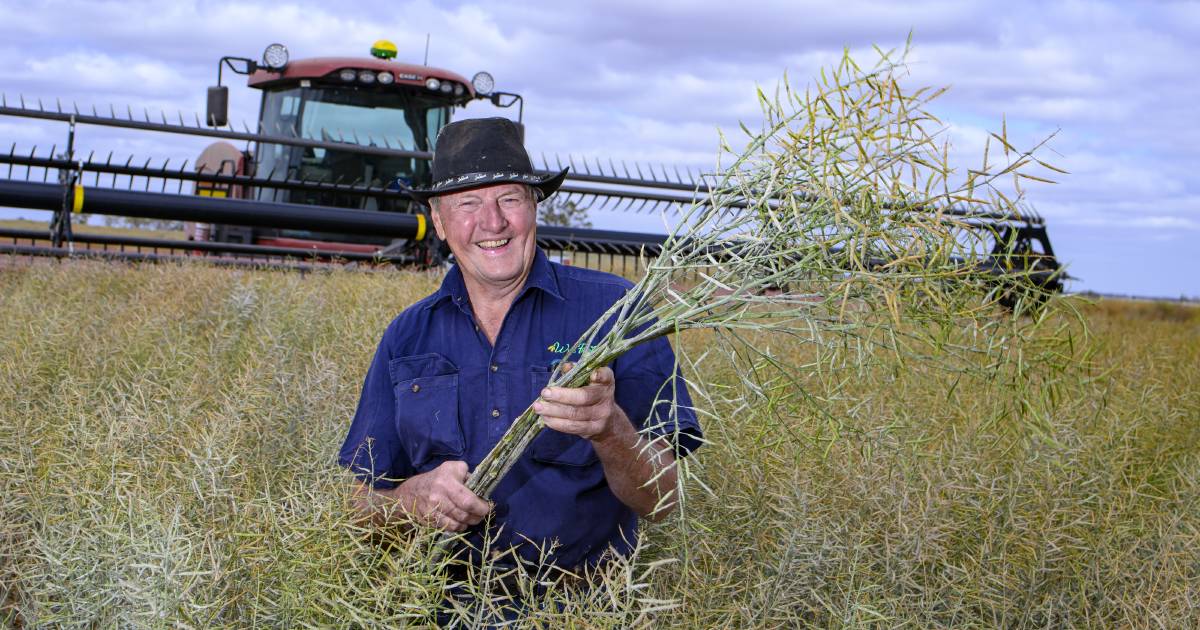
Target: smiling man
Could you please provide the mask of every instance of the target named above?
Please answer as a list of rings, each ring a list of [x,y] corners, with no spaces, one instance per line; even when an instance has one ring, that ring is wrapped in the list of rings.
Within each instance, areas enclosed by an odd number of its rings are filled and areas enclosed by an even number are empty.
[[[536,245],[536,206],[560,186],[567,172],[548,175],[534,173],[516,125],[502,118],[452,122],[438,136],[433,167],[434,186],[412,194],[432,207],[432,224],[455,258],[439,290],[405,310],[386,329],[366,377],[359,404],[340,454],[340,462],[356,474],[356,506],[376,521],[418,521],[453,532],[468,531],[468,561],[478,563],[486,551],[496,562],[529,563],[575,571],[595,566],[614,554],[627,554],[636,542],[638,518],[660,519],[672,509],[676,481],[675,460],[699,444],[700,430],[669,344],[665,338],[641,345],[593,374],[589,385],[579,388],[545,388],[554,365],[579,355],[574,342],[632,283],[609,274],[552,263]],[[534,401],[547,426],[493,493],[491,505],[464,486],[469,473],[495,445],[512,421]]]

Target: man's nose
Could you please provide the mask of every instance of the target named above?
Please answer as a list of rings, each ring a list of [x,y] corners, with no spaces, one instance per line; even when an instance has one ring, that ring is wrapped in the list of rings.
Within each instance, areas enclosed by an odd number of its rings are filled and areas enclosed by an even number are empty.
[[[491,232],[498,232],[507,227],[508,222],[500,208],[498,200],[486,200],[480,210],[480,215],[478,221],[478,225],[485,230]]]

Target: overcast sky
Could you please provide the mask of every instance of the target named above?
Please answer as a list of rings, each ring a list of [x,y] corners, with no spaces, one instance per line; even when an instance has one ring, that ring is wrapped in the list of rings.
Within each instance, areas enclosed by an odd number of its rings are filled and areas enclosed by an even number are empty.
[[[256,57],[272,41],[287,44],[293,59],[329,55],[365,55],[372,41],[384,37],[397,43],[400,60],[420,63],[430,34],[430,63],[469,76],[482,69],[493,73],[499,89],[523,94],[530,152],[635,160],[712,169],[717,153],[717,130],[736,132],[739,121],[756,122],[755,87],[773,88],[785,73],[799,87],[821,67],[837,60],[845,46],[869,62],[871,44],[892,48],[914,33],[907,86],[947,85],[951,90],[933,106],[960,154],[977,160],[986,130],[997,130],[1006,116],[1010,136],[1026,146],[1052,135],[1049,160],[1072,173],[1056,185],[1030,186],[1029,201],[1046,217],[1055,252],[1079,280],[1072,288],[1143,295],[1200,296],[1200,274],[1194,273],[1200,242],[1200,122],[1200,85],[1195,64],[1200,57],[1200,2],[977,2],[958,0],[853,2],[702,2],[621,0],[529,3],[389,2],[25,2],[0,0],[0,89],[6,96],[154,110],[203,112],[206,86],[213,84],[221,55]],[[158,134],[129,135],[88,127],[80,132],[80,146],[142,157],[193,159],[203,144]],[[0,142],[23,149],[65,142],[65,127],[0,117]],[[234,77],[230,118],[254,124],[258,94]],[[462,115],[489,115],[489,104],[472,104]]]

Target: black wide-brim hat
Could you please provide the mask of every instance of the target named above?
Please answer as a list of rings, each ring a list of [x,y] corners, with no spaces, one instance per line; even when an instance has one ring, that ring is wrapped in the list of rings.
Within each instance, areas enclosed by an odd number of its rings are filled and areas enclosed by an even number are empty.
[[[505,183],[518,183],[530,185],[541,192],[541,199],[547,198],[560,187],[568,172],[566,168],[556,174],[536,173],[523,145],[521,132],[517,124],[505,118],[496,117],[457,121],[444,126],[436,139],[432,168],[433,185],[427,189],[410,189],[406,191],[417,201],[427,204],[431,197],[479,187]]]

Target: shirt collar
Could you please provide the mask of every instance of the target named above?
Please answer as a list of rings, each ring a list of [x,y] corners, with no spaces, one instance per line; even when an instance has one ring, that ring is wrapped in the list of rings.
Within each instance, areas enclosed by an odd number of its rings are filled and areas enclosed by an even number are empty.
[[[537,248],[534,260],[522,294],[534,287],[561,301],[564,299],[559,289],[556,270],[541,248]]]
[[[518,297],[522,296],[532,288],[537,288],[560,301],[564,299],[559,289],[556,270],[541,248],[536,248],[535,257],[525,284]],[[447,273],[440,287],[433,295],[433,299],[426,304],[425,309],[432,308],[447,299],[461,306],[470,302],[460,267],[456,263]]]

